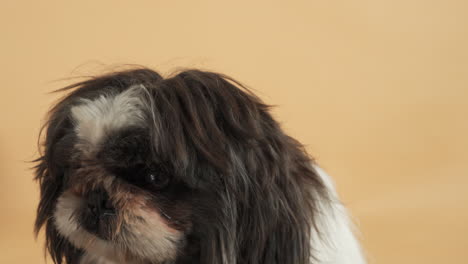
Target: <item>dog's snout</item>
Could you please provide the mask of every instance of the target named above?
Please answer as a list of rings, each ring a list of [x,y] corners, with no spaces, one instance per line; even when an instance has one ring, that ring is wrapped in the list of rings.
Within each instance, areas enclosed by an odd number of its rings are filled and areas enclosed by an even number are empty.
[[[110,200],[108,195],[106,191],[104,190],[94,190],[88,194],[86,201],[87,201],[87,206],[90,211],[96,216],[111,214],[114,214],[115,210],[114,206]]]
[[[112,224],[116,216],[117,216],[115,207],[112,202],[107,192],[103,189],[96,189],[86,194],[85,198],[86,204],[84,208],[84,212],[81,216],[80,221],[83,227],[88,231],[94,234],[103,239],[110,239],[112,236]]]

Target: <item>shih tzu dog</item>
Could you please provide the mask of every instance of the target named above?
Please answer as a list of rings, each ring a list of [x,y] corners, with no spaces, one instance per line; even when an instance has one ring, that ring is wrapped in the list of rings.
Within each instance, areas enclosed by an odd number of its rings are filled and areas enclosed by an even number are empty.
[[[183,71],[169,78],[164,78],[156,72],[148,69],[133,69],[90,79],[61,89],[69,93],[52,108],[44,130],[45,135],[41,155],[37,160],[36,178],[40,185],[40,202],[37,209],[36,232],[45,229],[46,247],[54,263],[83,264],[151,264],[259,264],[364,263],[359,244],[355,238],[345,210],[339,202],[330,179],[309,157],[300,143],[286,134],[268,112],[269,106],[236,81],[224,75],[196,70]]]

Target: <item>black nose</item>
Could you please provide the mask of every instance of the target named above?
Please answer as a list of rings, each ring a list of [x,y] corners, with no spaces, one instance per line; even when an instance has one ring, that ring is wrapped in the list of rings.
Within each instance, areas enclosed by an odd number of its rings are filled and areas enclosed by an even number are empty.
[[[115,209],[112,203],[109,199],[109,197],[106,191],[104,190],[95,190],[91,192],[90,192],[87,197],[87,202],[88,210],[94,215],[98,217],[104,215],[111,215],[115,214]]]

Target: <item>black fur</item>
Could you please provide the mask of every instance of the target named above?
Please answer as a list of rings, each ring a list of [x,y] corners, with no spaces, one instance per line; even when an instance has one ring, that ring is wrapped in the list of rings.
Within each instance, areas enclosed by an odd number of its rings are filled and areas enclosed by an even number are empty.
[[[71,176],[66,174],[75,166],[72,150],[76,141],[69,109],[78,103],[80,98],[92,99],[104,93],[119,93],[136,84],[143,84],[149,92],[144,99],[151,108],[146,114],[149,121],[146,127],[133,130],[129,129],[108,139],[97,161],[108,169],[126,170],[134,168],[135,164],[163,164],[164,170],[171,175],[171,187],[162,196],[157,190],[153,190],[157,204],[173,218],[173,227],[186,232],[183,247],[175,263],[232,264],[309,264],[313,258],[310,244],[311,232],[316,226],[317,199],[328,197],[325,188],[312,166],[312,161],[301,144],[284,133],[268,111],[269,107],[247,89],[234,80],[221,74],[196,70],[188,70],[166,79],[150,69],[136,69],[98,77],[66,87],[60,92],[70,92],[50,112],[49,121],[44,125],[45,135],[41,157],[37,159],[36,178],[40,186],[41,194],[35,227],[37,233],[44,226],[46,233],[46,247],[55,263],[78,263],[82,251],[74,247],[57,232],[52,218],[58,197],[66,188]]]

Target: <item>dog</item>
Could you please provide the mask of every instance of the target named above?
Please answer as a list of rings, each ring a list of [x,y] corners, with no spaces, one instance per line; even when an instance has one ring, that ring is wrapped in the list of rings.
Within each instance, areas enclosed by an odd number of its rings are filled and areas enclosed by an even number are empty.
[[[58,90],[67,93],[51,110],[40,136],[43,140],[35,169],[35,178],[40,186],[40,197],[35,225],[35,232],[45,229],[46,247],[54,263],[81,264],[187,264],[283,264],[366,263],[345,209],[339,202],[331,180],[306,152],[302,145],[283,131],[269,112],[270,107],[239,82],[223,74],[198,70],[185,70],[166,78],[151,69],[139,68],[94,77]]]

